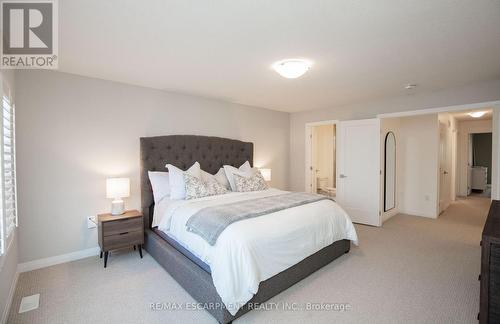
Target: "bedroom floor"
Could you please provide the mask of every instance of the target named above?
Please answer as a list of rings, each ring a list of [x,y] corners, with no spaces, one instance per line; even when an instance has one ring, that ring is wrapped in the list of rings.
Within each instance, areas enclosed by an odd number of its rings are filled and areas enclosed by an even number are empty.
[[[397,215],[384,224],[383,228],[356,225],[361,247],[353,247],[351,251],[269,301],[277,304],[278,310],[253,310],[233,323],[302,323],[306,322],[323,323],[339,322],[346,323],[398,323],[402,322],[419,323],[427,322],[474,323],[478,312],[479,299],[480,237],[490,200],[478,197],[456,201],[436,220],[404,215]],[[135,252],[124,250],[111,255],[107,270],[103,269],[99,257],[89,258],[20,274],[8,321],[10,323],[217,323],[206,311],[193,311],[151,310],[150,303],[188,303],[194,301],[147,253],[141,261]],[[344,303],[350,306],[349,311],[294,311],[282,309],[282,304],[295,305],[310,303]],[[21,297],[40,292],[40,309],[17,315]]]

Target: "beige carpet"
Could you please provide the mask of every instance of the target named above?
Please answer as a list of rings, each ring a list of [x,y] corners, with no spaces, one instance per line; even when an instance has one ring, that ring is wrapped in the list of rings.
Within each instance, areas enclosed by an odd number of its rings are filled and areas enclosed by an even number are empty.
[[[383,228],[356,226],[360,239],[360,246],[269,301],[277,303],[279,310],[253,310],[234,322],[236,323],[330,323],[334,322],[351,323],[475,323],[478,311],[479,295],[479,284],[477,280],[480,267],[480,235],[490,201],[483,198],[472,198],[455,202],[438,220],[402,215],[398,215],[385,223]],[[183,303],[195,301],[148,255],[140,260],[136,252],[125,250],[111,255],[107,269],[102,269],[102,264],[98,258],[90,258],[21,274],[16,291],[9,318],[10,323],[217,323],[206,311],[151,311],[150,303]],[[303,305],[307,303],[348,303],[351,308],[347,311],[294,311],[281,309],[284,302],[290,305]],[[40,292],[40,308],[24,314],[17,314],[21,297]]]

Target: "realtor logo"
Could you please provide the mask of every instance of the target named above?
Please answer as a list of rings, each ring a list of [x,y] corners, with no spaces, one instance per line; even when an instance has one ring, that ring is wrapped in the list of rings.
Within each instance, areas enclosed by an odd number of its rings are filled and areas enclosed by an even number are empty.
[[[58,65],[57,4],[56,0],[8,1],[1,1],[2,35],[1,68],[12,69],[57,69]]]

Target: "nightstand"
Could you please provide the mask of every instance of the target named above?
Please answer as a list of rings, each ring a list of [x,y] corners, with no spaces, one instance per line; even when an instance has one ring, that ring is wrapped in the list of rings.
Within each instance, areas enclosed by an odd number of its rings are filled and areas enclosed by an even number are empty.
[[[97,215],[98,231],[98,241],[101,249],[100,258],[104,255],[104,267],[106,269],[109,252],[111,250],[131,246],[138,249],[141,259],[142,257],[142,251],[141,246],[144,242],[143,214],[136,210],[130,210],[121,215],[101,214]]]

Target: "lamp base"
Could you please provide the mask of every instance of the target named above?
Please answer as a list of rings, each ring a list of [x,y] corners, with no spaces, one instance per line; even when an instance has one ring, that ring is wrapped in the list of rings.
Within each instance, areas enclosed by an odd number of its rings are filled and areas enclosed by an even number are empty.
[[[111,215],[119,215],[123,214],[125,210],[124,207],[124,201],[120,199],[116,199],[112,201]]]

